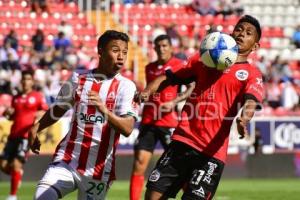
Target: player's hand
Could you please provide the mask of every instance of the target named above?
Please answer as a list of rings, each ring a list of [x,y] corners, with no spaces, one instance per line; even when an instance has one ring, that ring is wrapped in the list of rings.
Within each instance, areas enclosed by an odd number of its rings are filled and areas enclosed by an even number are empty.
[[[29,139],[28,137],[29,146],[32,152],[36,154],[39,154],[40,150],[41,143],[37,135],[37,131],[38,127],[37,126],[33,126],[29,132]]]
[[[141,91],[143,92],[137,92],[134,97],[134,101],[140,104],[141,103],[149,100],[150,96],[150,93],[146,91]]]
[[[98,93],[94,91],[89,91],[88,94],[88,101],[90,105],[92,105],[96,106],[99,110],[100,111],[102,111],[103,112],[106,108],[105,104],[102,101],[99,96],[99,93]]]
[[[9,107],[7,108],[6,109],[3,114],[3,117],[4,115],[7,119],[11,119],[9,118],[13,115],[14,111],[14,108]]]
[[[242,139],[246,136],[249,135],[247,128],[247,125],[248,123],[240,117],[239,116],[236,120],[237,124],[237,130],[240,136],[239,138]]]
[[[173,101],[167,101],[169,102],[165,102],[160,105],[160,110],[164,112],[171,112],[174,108],[176,105]]]

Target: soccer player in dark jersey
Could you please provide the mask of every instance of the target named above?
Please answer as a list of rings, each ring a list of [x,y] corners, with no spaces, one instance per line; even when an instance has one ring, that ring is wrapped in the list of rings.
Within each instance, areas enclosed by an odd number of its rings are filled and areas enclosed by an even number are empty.
[[[212,199],[216,191],[225,164],[227,153],[230,128],[235,117],[238,113],[239,108],[242,107],[242,113],[236,118],[238,132],[242,138],[247,134],[247,125],[262,101],[263,91],[263,86],[261,73],[256,67],[252,66],[246,61],[249,54],[259,48],[259,42],[261,35],[261,30],[259,22],[251,16],[245,15],[239,20],[234,29],[232,35],[238,44],[239,50],[237,62],[232,66],[223,71],[220,71],[204,66],[200,59],[200,55],[198,54],[189,59],[189,62],[186,67],[181,69],[168,71],[166,76],[161,76],[149,84],[146,88],[139,96],[140,100],[147,99],[150,94],[157,90],[161,83],[166,84],[177,84],[192,79],[196,81],[196,85],[192,94],[187,100],[182,112],[180,121],[172,136],[172,141],[168,149],[160,158],[150,176],[147,183],[146,200],[159,200],[175,197],[179,190],[184,186],[184,191],[182,199],[189,199],[194,200],[199,199],[208,200]]]
[[[159,140],[165,149],[171,141],[171,133],[178,124],[178,117],[177,106],[178,102],[185,100],[191,93],[193,89],[193,85],[188,85],[187,90],[178,95],[178,85],[171,85],[156,93],[151,95],[149,101],[144,104],[141,124],[140,127],[140,132],[134,147],[135,155],[134,159],[130,185],[130,200],[138,200],[140,199],[144,183],[144,174],[151,158],[154,148]],[[171,42],[171,38],[167,35],[160,35],[154,39],[154,48],[157,54],[157,60],[148,64],[145,69],[146,77],[146,82],[149,83],[159,76],[165,73],[166,69],[175,69],[183,67],[183,61],[174,57],[173,54],[173,50]]]
[[[10,134],[7,142],[3,152],[0,158],[0,169],[7,174],[11,175],[11,182],[10,195],[6,200],[13,200],[17,199],[16,195],[19,186],[21,182],[23,171],[23,165],[26,161],[27,155],[29,149],[28,144],[28,131],[32,126],[35,120],[41,116],[44,111],[48,109],[44,96],[39,92],[33,89],[34,84],[33,75],[33,71],[23,71],[21,85],[22,83],[22,89],[21,93],[13,97],[12,108],[7,108],[3,115],[13,121]]]

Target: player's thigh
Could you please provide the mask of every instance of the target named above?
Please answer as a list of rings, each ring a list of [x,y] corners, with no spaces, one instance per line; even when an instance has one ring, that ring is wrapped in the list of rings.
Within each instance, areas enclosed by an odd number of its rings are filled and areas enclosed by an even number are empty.
[[[37,187],[50,188],[50,187],[54,189],[57,193],[57,195],[61,198],[77,189],[75,180],[74,179],[72,171],[68,165],[62,162],[61,163],[51,164],[49,165],[47,170],[42,178],[39,182]]]
[[[141,125],[139,129],[139,134],[136,140],[134,145],[134,149],[135,151],[139,150],[143,150],[151,152],[153,152],[153,151],[158,140],[158,139],[156,136],[154,131],[153,130],[152,126],[148,125]]]
[[[78,174],[79,179],[76,180],[76,183],[78,187],[78,198],[76,199],[81,200],[83,199],[88,200],[104,200],[106,196],[109,185],[108,187],[107,182],[104,182],[99,180],[95,180],[88,177],[83,176]]]
[[[208,158],[204,156],[204,159],[198,160],[195,157],[193,164],[195,167],[191,168],[190,172],[191,172],[189,176],[190,178],[187,183],[187,188],[186,186],[185,191],[182,199],[187,200],[208,200],[212,199],[216,191],[223,171],[224,165],[224,163],[216,159],[212,158]]]
[[[2,153],[1,155],[1,159],[4,160],[10,161],[11,160],[17,155],[18,145],[17,141],[16,140],[8,139],[7,143],[6,143]]]
[[[163,198],[168,198],[166,197],[175,198],[176,195],[185,182],[186,176],[186,172],[188,167],[185,156],[184,151],[181,151],[176,144],[171,143],[168,149],[164,153],[158,161],[155,168],[151,173],[148,179],[147,186],[147,194],[153,194],[156,192],[161,193]]]
[[[4,150],[3,157],[6,159],[10,162],[12,162],[16,157],[20,162],[24,163],[27,161],[28,153],[29,149],[28,140],[23,138],[18,138],[14,139],[9,139],[7,144]]]

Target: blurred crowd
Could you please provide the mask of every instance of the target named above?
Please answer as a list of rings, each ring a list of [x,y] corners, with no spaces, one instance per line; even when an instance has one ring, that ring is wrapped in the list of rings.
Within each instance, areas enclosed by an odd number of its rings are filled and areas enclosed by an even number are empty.
[[[20,88],[21,71],[30,68],[35,70],[36,89],[43,91],[47,99],[48,104],[53,103],[62,82],[67,80],[73,70],[82,70],[91,69],[97,66],[97,59],[95,55],[91,55],[83,42],[75,46],[72,43],[73,27],[69,25],[66,21],[62,20],[58,28],[58,33],[53,39],[51,45],[45,45],[45,35],[42,29],[38,29],[31,39],[31,48],[18,45],[19,37],[17,31],[11,30],[6,36],[0,49],[0,105],[3,100],[1,100],[1,94],[15,95]],[[264,57],[259,57],[251,62],[262,71],[266,89],[264,105],[264,109],[260,114],[267,115],[275,115],[279,116],[288,115],[300,115],[300,106],[299,102],[300,88],[300,79],[294,78],[293,73],[294,69],[300,71],[300,62],[283,60],[278,55],[274,60],[270,60]],[[161,34],[167,34],[171,36],[176,57],[185,60],[198,51],[202,34],[199,26],[195,23],[187,32],[184,36],[180,34],[179,27],[175,24],[171,24],[164,26],[156,23],[150,40]],[[190,5],[191,8],[202,15],[208,15],[238,16],[243,14],[243,8],[238,0],[193,0],[195,1],[187,0],[182,1],[170,0],[124,0],[123,3],[178,3]],[[32,0],[32,12],[52,12],[47,5],[47,0]],[[296,47],[300,48],[300,28],[298,28],[291,39]],[[218,30],[217,26],[209,23],[204,30],[207,33]],[[151,61],[155,59],[155,52],[149,48]],[[133,79],[131,70],[126,70],[125,75]],[[72,1],[57,0],[56,2],[67,3]],[[43,5],[49,8],[44,9]]]

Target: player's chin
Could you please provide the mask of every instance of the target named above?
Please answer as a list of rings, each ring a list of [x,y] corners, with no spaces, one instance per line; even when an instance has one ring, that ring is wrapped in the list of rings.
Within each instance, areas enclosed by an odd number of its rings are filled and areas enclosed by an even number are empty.
[[[115,68],[117,69],[121,69],[124,65],[123,63],[117,63],[119,64],[115,64]]]

